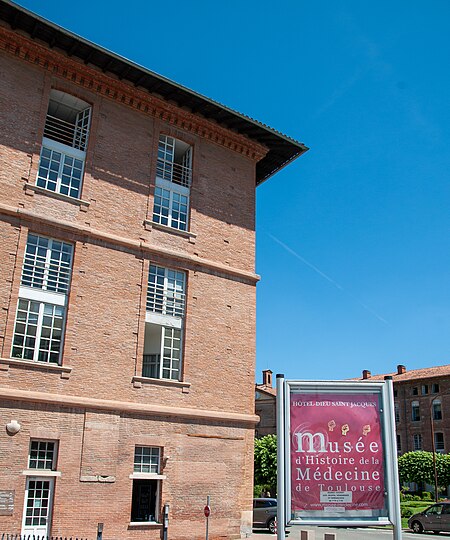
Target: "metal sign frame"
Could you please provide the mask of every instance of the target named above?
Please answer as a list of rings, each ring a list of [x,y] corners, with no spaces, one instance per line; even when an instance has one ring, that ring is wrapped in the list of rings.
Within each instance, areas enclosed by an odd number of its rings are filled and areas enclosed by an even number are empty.
[[[277,452],[278,464],[278,521],[279,525],[277,533],[278,540],[284,540],[285,536],[284,528],[281,524],[289,525],[354,526],[394,525],[394,540],[401,539],[401,523],[395,426],[393,391],[392,379],[387,377],[385,381],[372,382],[352,381],[317,381],[285,380],[283,375],[277,375],[277,432],[278,448]],[[331,517],[314,515],[310,517],[302,518],[292,516],[291,464],[290,397],[295,390],[312,395],[318,393],[322,396],[328,394],[340,394],[344,396],[351,396],[359,394],[374,394],[379,396],[379,407],[380,431],[383,454],[383,468],[384,476],[383,480],[386,500],[383,515],[376,517]]]

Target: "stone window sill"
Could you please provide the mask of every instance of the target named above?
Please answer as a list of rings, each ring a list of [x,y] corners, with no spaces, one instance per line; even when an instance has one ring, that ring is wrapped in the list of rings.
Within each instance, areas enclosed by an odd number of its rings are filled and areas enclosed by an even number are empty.
[[[138,376],[133,376],[132,378],[133,386],[137,388],[141,387],[143,383],[144,384],[153,384],[161,386],[176,387],[181,388],[188,391],[192,383],[186,382],[167,379],[161,379],[153,378]]]
[[[25,192],[39,193],[40,194],[76,205],[80,206],[85,212],[90,205],[90,203],[84,200],[72,197],[59,193],[49,190],[39,186],[27,183],[25,186]]]
[[[150,479],[159,480],[165,480],[167,475],[163,475],[154,473],[147,473],[135,472],[129,475],[130,480],[131,479],[147,479],[152,480]]]
[[[188,238],[191,243],[195,243],[197,236],[196,234],[188,231],[184,231],[165,225],[160,224],[155,222],[151,220],[145,220],[144,223],[146,230],[151,230],[152,228],[170,233],[187,238]]]
[[[55,471],[43,469],[28,469],[23,471],[22,470],[22,474],[26,476],[47,477],[58,477],[62,476],[60,471]]]
[[[20,359],[10,358],[0,358],[0,371],[8,371],[10,367],[23,367],[42,371],[59,373],[61,376],[61,378],[68,378],[72,370],[72,367],[66,366],[62,366],[54,364]]]
[[[161,528],[162,526],[162,524],[161,523],[153,522],[130,522],[128,526],[133,528],[136,527],[155,528]]]

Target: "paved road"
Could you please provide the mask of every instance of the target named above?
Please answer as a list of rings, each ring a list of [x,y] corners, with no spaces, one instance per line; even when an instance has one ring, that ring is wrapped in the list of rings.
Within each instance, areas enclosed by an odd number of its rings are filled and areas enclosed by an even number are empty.
[[[315,531],[315,540],[323,540],[325,532],[334,532],[336,535],[336,540],[389,540],[393,538],[392,531],[383,529],[356,528],[354,529],[317,527],[291,527],[286,537],[287,540],[300,540],[300,530],[308,530]],[[402,540],[430,540],[434,538],[450,539],[450,533],[440,533],[438,536],[432,533],[426,534],[416,534],[406,531],[402,531]],[[248,538],[251,540],[276,540],[276,535],[270,535],[267,531],[254,529],[252,535]]]

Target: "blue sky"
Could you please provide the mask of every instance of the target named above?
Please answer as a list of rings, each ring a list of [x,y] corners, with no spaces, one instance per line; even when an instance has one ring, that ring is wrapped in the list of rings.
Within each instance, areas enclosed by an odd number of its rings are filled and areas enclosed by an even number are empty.
[[[450,292],[449,281],[450,253],[450,31],[450,2],[437,0],[425,4],[416,0],[386,1],[348,0],[344,2],[289,0],[283,2],[230,0],[225,3],[196,0],[186,2],[106,1],[21,0],[21,5],[90,40],[273,127],[306,144],[312,150],[257,189],[257,272],[263,276],[258,288],[257,327],[257,380],[261,381],[261,370],[268,369],[292,379],[337,379],[359,376],[364,368],[376,373],[391,372],[400,362],[410,369],[450,363]]]

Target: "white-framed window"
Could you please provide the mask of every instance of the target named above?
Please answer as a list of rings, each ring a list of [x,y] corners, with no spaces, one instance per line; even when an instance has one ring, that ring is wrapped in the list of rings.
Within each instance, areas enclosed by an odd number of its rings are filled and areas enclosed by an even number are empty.
[[[28,465],[28,469],[51,470],[56,470],[57,454],[57,444],[55,441],[41,440],[32,440],[30,442]]]
[[[432,408],[433,420],[442,420],[443,415],[442,414],[442,404],[440,399],[434,399],[432,403]]]
[[[80,198],[82,183],[91,116],[91,108],[89,104],[69,94],[53,89],[50,94],[49,105],[45,124],[36,185],[45,189],[75,198]]]
[[[161,448],[157,447],[139,446],[135,446],[134,465],[134,472],[160,474],[160,462]]]
[[[161,470],[161,448],[157,447],[143,446],[136,446],[134,456],[132,496],[131,519],[132,523],[158,522],[159,512],[159,504],[161,489],[161,484],[164,477],[160,474]]]
[[[192,177],[192,147],[182,141],[162,134],[159,139],[156,176],[153,216],[153,221],[179,230],[186,231],[188,226],[189,200]]]
[[[62,339],[62,330],[64,318],[64,307],[50,304],[23,299],[19,299],[13,343],[12,354],[12,358],[19,358],[41,362],[59,363]]]
[[[395,421],[398,422],[400,421],[400,412],[398,403],[394,403]]]
[[[186,276],[184,272],[151,264],[149,270],[147,297],[146,318],[142,375],[144,377],[179,380],[181,376],[182,352],[182,338],[185,310],[186,290]]]
[[[422,435],[420,434],[414,434],[413,437],[413,449],[414,451],[418,451],[422,450]]]
[[[412,421],[420,421],[420,406],[419,401],[413,401],[411,407],[412,405]]]
[[[184,316],[185,302],[185,273],[180,271],[166,268],[150,264],[147,297],[147,311],[181,318]]]
[[[70,281],[73,248],[72,244],[30,233],[29,232],[28,236],[21,278],[21,285],[53,292],[67,294]]]
[[[400,433],[396,435],[397,449],[397,453],[400,454],[402,450],[401,439]]]
[[[71,244],[29,233],[24,258],[11,354],[12,357],[39,362],[59,363],[62,347],[66,305],[70,284],[73,248]]]
[[[434,393],[439,393],[439,383],[433,383],[432,385],[432,389],[431,392]]]
[[[439,453],[443,453],[445,452],[445,448],[444,435],[442,432],[434,432],[434,437],[435,451]]]
[[[421,387],[421,391],[422,395],[424,395],[428,394],[429,390],[428,384],[422,384]]]

